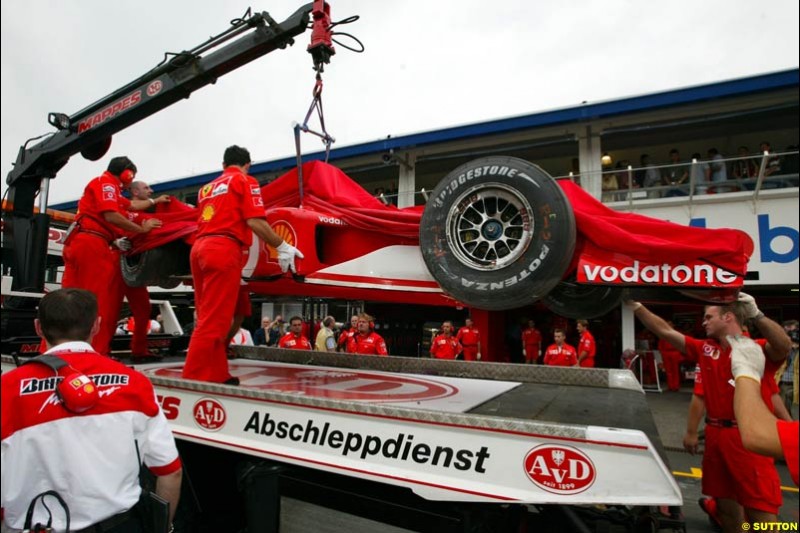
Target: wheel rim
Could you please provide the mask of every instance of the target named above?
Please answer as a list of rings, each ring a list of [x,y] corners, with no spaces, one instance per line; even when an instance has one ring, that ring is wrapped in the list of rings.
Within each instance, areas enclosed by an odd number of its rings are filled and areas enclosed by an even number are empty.
[[[450,248],[461,263],[476,270],[491,271],[500,269],[514,263],[525,251],[533,239],[532,209],[526,198],[513,188],[500,183],[487,183],[473,187],[462,193],[454,203],[447,215],[447,237]]]

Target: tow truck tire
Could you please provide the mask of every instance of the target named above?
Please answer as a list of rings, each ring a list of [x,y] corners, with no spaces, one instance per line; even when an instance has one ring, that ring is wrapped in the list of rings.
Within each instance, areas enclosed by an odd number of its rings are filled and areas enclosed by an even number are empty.
[[[532,163],[514,157],[485,157],[464,164],[447,175],[435,188],[425,208],[420,226],[420,249],[428,270],[446,294],[468,306],[488,310],[505,310],[527,305],[544,297],[560,282],[572,258],[575,244],[575,222],[571,207],[557,182],[540,168]]]
[[[181,240],[177,240],[157,248],[149,250],[137,255],[129,256],[121,255],[120,261],[123,279],[127,285],[132,287],[157,286],[168,289],[177,287],[180,283],[179,279],[172,278],[172,276],[185,274],[189,273],[189,257],[190,247]]]
[[[618,308],[623,300],[624,289],[620,287],[578,284],[573,280],[566,280],[559,283],[541,302],[550,310],[560,316],[571,319],[589,319],[602,316]]]

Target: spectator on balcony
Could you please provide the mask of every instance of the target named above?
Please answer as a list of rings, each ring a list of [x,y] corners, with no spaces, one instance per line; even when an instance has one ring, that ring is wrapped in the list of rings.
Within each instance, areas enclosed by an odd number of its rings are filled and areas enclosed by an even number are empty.
[[[695,194],[706,194],[708,187],[707,187],[709,168],[708,163],[702,162],[700,153],[692,153],[692,164],[690,170],[690,183],[693,184],[695,190]]]
[[[778,186],[770,177],[779,175],[782,173],[781,168],[781,159],[778,155],[773,155],[773,151],[769,142],[763,141],[760,145],[760,149],[766,160],[764,164],[764,183],[762,183],[762,188],[774,188]]]
[[[602,192],[602,201],[605,202],[614,201],[616,198],[616,192],[619,188],[619,184],[617,176],[615,172],[610,170],[610,168],[604,168],[603,171],[601,184]]]
[[[688,166],[682,163],[680,158],[680,154],[677,148],[673,148],[669,153],[669,158],[672,166],[667,167],[663,176],[664,184],[673,186],[673,188],[669,189],[665,196],[669,197],[680,196],[684,196],[688,193],[681,186],[689,180],[689,170]]]
[[[641,167],[639,171],[641,180],[637,177],[637,181],[642,188],[649,189],[661,185],[662,181],[661,172],[652,164],[648,154],[642,154],[640,157],[640,165]],[[660,192],[658,191],[648,191],[648,197],[660,197]]]
[[[732,177],[737,180],[752,179],[757,178],[759,170],[758,166],[753,158],[748,156],[750,155],[749,150],[746,146],[739,146],[737,156],[742,159],[735,160],[732,166]]]
[[[634,178],[632,181],[632,172],[628,170],[630,163],[628,160],[620,160],[615,167],[618,186],[620,190],[639,187]]]
[[[739,189],[731,185],[722,185],[728,181],[727,167],[723,157],[716,148],[710,148],[707,153],[709,162],[707,171],[708,181],[714,184],[709,188],[709,192],[720,193],[731,192]]]

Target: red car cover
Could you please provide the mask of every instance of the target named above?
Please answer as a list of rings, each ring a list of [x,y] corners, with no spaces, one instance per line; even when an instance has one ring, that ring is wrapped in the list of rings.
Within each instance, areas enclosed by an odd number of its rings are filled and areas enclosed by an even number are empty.
[[[576,259],[584,252],[598,257],[617,253],[651,263],[667,262],[674,263],[697,260],[709,263],[741,276],[746,273],[748,260],[754,249],[753,242],[747,234],[739,230],[694,228],[635,214],[617,212],[605,206],[578,186],[567,180],[558,180],[559,184],[570,202],[575,216],[577,231]],[[401,209],[386,205],[370,194],[338,168],[320,161],[313,161],[303,164],[303,206],[327,215],[336,216],[355,228],[392,234],[405,238],[418,239],[420,221],[424,207],[418,206]],[[198,215],[196,210],[176,202],[169,212],[149,215],[163,219],[164,226],[134,238],[133,254],[160,246],[177,238],[184,238],[190,243]],[[297,170],[294,169],[261,188],[266,209],[280,207],[300,207]]]

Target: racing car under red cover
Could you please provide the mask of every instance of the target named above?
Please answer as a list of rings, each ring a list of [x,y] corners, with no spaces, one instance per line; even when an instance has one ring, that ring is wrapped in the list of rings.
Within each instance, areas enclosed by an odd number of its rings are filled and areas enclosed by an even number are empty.
[[[635,214],[624,214],[609,209],[569,180],[555,180],[533,163],[510,157],[486,157],[469,162],[452,171],[437,185],[426,206],[401,209],[384,205],[337,168],[317,160],[303,164],[302,199],[296,168],[261,188],[268,220],[276,232],[303,252],[295,275],[281,273],[274,250],[255,238],[243,274],[253,293],[440,305],[458,305],[487,310],[513,309],[541,300],[556,313],[569,318],[601,316],[620,303],[623,287],[671,287],[710,301],[732,300],[743,283],[754,242],[741,230],[687,227]],[[134,250],[121,262],[125,279],[130,285],[178,285],[180,275],[188,274],[188,252],[197,213],[159,214],[165,226],[134,240]]]

